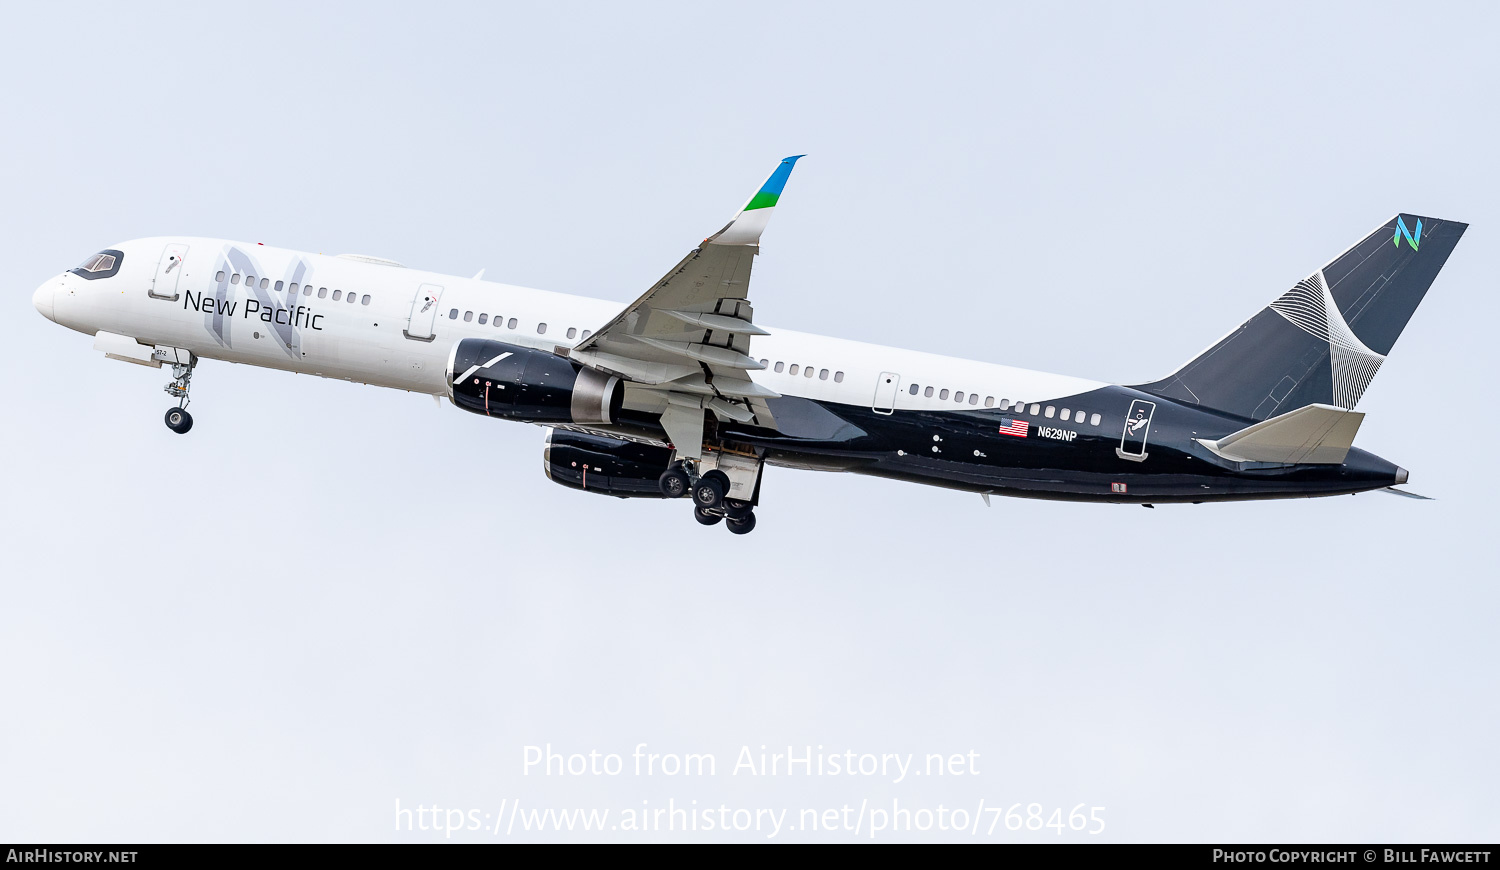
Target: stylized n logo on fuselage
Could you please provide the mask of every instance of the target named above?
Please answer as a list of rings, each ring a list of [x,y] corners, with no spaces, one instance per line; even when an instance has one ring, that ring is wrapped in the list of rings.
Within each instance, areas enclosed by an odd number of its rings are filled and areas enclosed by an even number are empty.
[[[1418,250],[1422,227],[1420,218],[1416,221],[1414,233],[1408,230],[1402,217],[1398,215],[1397,226],[1393,239],[1394,244],[1399,247],[1403,236],[1414,251]]]

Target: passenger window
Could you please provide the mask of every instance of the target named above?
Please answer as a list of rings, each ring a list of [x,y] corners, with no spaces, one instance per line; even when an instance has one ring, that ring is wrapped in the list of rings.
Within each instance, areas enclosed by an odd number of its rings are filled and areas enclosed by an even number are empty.
[[[308,284],[303,286],[303,296],[310,296],[313,292],[312,285]]]
[[[246,287],[253,287],[255,280],[255,275],[247,275],[244,280]]]
[[[566,333],[566,337],[569,339],[574,339],[577,335],[578,329],[573,327],[569,327]]]
[[[985,407],[989,408],[994,407],[995,403],[995,398],[992,396],[987,396],[985,402]]]
[[[1035,416],[1040,412],[1040,404],[1031,404],[1029,411],[1030,415]]]
[[[912,384],[909,389],[909,394],[914,396],[917,395],[920,389],[919,385],[915,384]]]
[[[537,333],[540,334],[545,334],[547,330],[547,325],[544,321],[538,324]]]
[[[346,297],[346,301],[350,304],[354,304],[356,301],[356,294],[349,292]]]
[[[955,392],[954,397],[955,402],[962,403],[965,395],[963,391]]]
[[[978,401],[978,397],[977,393],[971,393],[969,396],[968,402],[971,406],[976,405]]]
[[[818,376],[820,380],[827,380],[829,376],[829,370],[825,369],[821,369]]]
[[[1047,418],[1051,418],[1054,417],[1055,411],[1055,407],[1050,405],[1046,407],[1044,416]]]
[[[844,378],[844,372],[840,371],[836,371],[834,375],[834,381],[837,383],[841,383]]]
[[[230,283],[236,285],[240,283],[241,276],[238,272],[231,275]]]
[[[585,339],[589,338],[593,331],[585,329],[582,333],[581,338]]]
[[[947,388],[940,390],[939,397],[942,400],[946,400],[949,398],[950,392]]]
[[[263,290],[268,289],[269,283],[269,279],[264,277],[260,279],[259,288]]]
[[[1070,410],[1066,408],[1061,410],[1059,417],[1063,421],[1069,421],[1070,417]]]
[[[224,282],[226,276],[224,271],[220,270],[216,276],[216,282],[220,283]]]
[[[931,398],[934,393],[934,387],[929,386],[924,389],[923,395],[927,398]]]
[[[487,313],[480,313],[477,321],[479,325],[486,325],[488,321],[488,317]],[[368,297],[365,298],[368,300]]]
[[[293,295],[297,293],[299,289],[299,284],[296,282],[292,282],[288,287],[289,292]]]
[[[342,292],[341,290],[335,289],[332,295],[332,301],[340,301]]]
[[[278,292],[282,291],[284,287],[284,282],[279,280],[274,283],[274,291]]]
[[[815,373],[815,368],[809,366],[804,369],[804,376],[809,379],[813,377]]]
[[[456,320],[459,315],[459,310],[456,308],[450,310],[450,315],[449,313],[450,320]]]
[[[463,317],[464,322],[470,322],[473,320],[474,312],[470,311],[465,311]]]
[[[518,325],[518,320],[515,318],[510,318],[507,324],[507,328],[514,330]]]
[[[1095,426],[1099,426],[1101,422],[1101,415],[1098,413],[1094,413],[1090,420],[1091,424]]]
[[[784,361],[777,361],[774,367],[774,371],[777,373],[783,372],[784,368]]]
[[[768,359],[759,359],[759,363],[764,369],[768,364]]]
[[[792,364],[789,369],[789,374],[794,376],[798,374],[800,366],[797,364]]]
[[[371,296],[367,294],[362,296],[361,301],[361,305],[369,305],[371,301]]]

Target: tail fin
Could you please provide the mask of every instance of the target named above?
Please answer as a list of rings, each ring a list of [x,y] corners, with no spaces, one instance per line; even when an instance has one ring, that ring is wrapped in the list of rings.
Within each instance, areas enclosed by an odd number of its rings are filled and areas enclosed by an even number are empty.
[[[1147,392],[1260,420],[1315,403],[1353,409],[1465,230],[1466,224],[1401,213],[1293,288],[1168,378],[1137,387]]]

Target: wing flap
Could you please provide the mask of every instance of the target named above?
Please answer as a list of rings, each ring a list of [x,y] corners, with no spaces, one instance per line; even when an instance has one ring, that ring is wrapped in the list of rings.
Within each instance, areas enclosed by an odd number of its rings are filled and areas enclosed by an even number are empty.
[[[687,324],[735,334],[754,335],[770,335],[767,331],[741,318],[715,314],[672,310],[661,310],[663,314],[670,316]]]
[[[601,351],[579,351],[575,348],[568,353],[569,357],[583,364],[637,383],[648,385],[661,384],[702,372],[700,366],[681,362],[671,363],[639,359]]]
[[[778,398],[781,394],[747,379],[737,378],[719,374],[715,376],[711,384],[701,372],[696,374],[674,380],[668,385],[671,389],[706,395],[716,394],[733,398]]]
[[[695,342],[666,341],[642,335],[632,337],[637,341],[672,355],[733,369],[750,370],[764,370],[765,366],[747,355],[730,348],[714,345]]]

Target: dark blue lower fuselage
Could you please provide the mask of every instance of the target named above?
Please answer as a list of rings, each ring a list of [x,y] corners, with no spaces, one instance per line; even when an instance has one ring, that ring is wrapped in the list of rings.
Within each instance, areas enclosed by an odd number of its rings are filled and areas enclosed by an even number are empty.
[[[734,424],[720,424],[719,437],[761,448],[771,464],[859,473],[997,495],[1120,503],[1166,503],[1304,497],[1353,493],[1388,487],[1400,481],[1398,466],[1367,452],[1352,448],[1342,465],[1292,465],[1236,462],[1219,456],[1195,439],[1216,440],[1257,421],[1211,411],[1126,387],[1113,386],[1048,403],[1101,413],[1099,426],[1082,417],[1071,421],[985,409],[888,412],[786,396],[769,401],[777,430]],[[1149,423],[1127,434],[1127,416],[1150,405]],[[1026,435],[1001,434],[1002,424],[1015,419],[1027,423]]]

